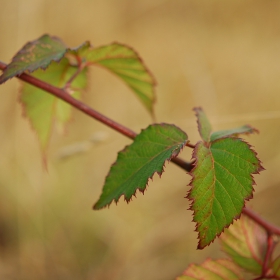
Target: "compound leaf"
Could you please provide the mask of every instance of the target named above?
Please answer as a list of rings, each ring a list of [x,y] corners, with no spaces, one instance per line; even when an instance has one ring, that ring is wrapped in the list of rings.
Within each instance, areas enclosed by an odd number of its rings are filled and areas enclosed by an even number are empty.
[[[227,253],[236,264],[242,268],[257,275],[261,275],[262,271],[262,267],[264,262],[267,249],[267,234],[265,230],[251,219],[246,216],[242,216],[242,218],[236,222],[228,229],[226,229],[224,233],[219,238],[221,242],[223,251]]]
[[[20,99],[22,102],[25,114],[29,119],[38,136],[41,147],[43,151],[46,149],[55,121],[59,127],[63,129],[65,123],[71,119],[72,107],[67,103],[49,94],[38,88],[24,82]],[[70,65],[68,59],[64,58],[59,62],[61,63],[52,62],[50,66],[44,71],[39,69],[32,74],[33,76],[53,85],[59,87],[64,87],[67,82],[78,70],[77,66]],[[78,99],[80,98],[81,92],[86,86],[86,68],[84,68],[70,84],[68,90],[69,94]]]
[[[254,133],[256,130],[248,126],[244,126],[240,128],[212,133],[211,127],[205,114],[201,108],[195,108],[196,115],[198,119],[198,128],[202,138],[204,141],[196,144],[193,154],[195,161],[194,167],[190,173],[193,177],[190,184],[191,189],[187,196],[192,202],[190,209],[194,211],[194,219],[199,238],[198,248],[201,249],[208,245],[219,235],[223,232],[224,228],[228,227],[233,221],[239,217],[246,201],[252,198],[254,181],[252,175],[258,173],[263,169],[260,162],[255,153],[247,143],[240,139],[233,136],[243,133]]]
[[[97,48],[93,49],[94,48],[89,49],[87,53],[85,51],[84,55],[87,62],[90,63],[101,66],[105,68],[113,73],[123,80],[137,95],[148,110],[149,112],[153,113],[153,105],[155,98],[154,88],[156,84],[155,80],[139,56],[132,48],[122,44],[116,43],[112,43],[112,44]]]
[[[254,181],[251,174],[259,172],[262,168],[256,154],[247,143],[237,138],[223,138],[212,142],[208,148],[203,142],[198,142],[195,148],[193,155],[196,161],[195,166],[191,173],[193,177],[191,184],[192,188],[187,197],[193,201],[190,209],[194,211],[194,220],[197,224],[196,229],[199,234],[199,241],[198,248],[201,249],[208,245],[214,240],[217,235],[220,235],[224,228],[229,226],[233,221],[239,217],[244,206],[245,200],[252,198]]]
[[[134,140],[135,141],[118,154],[117,161],[113,164],[107,177],[100,198],[94,206],[94,209],[100,209],[111,204],[112,201],[118,202],[120,196],[124,195],[125,200],[128,202],[138,189],[142,192],[144,192],[149,179],[153,177],[154,173],[162,174],[165,162],[177,156],[180,151],[185,145],[187,142],[188,137],[182,130],[173,125],[165,124],[154,124],[142,131]]]
[[[213,259],[208,259],[201,264],[202,265],[191,264],[184,272],[182,276],[179,277],[175,280],[205,280],[203,279],[212,280],[230,280],[228,279],[235,280],[242,280],[244,279],[242,275],[241,271],[238,266],[235,265],[232,261],[225,259],[211,260]]]
[[[65,55],[70,61],[71,65],[79,65],[83,64],[87,67],[91,64],[102,66],[116,75],[126,83],[140,99],[150,113],[153,113],[153,105],[155,98],[154,88],[157,83],[139,56],[132,48],[122,44],[116,43],[96,48],[93,48],[88,41],[87,41],[77,48],[69,48],[58,38],[45,34],[39,38],[26,44],[14,57],[11,62],[6,68],[0,78],[0,84],[13,77],[21,74],[25,71],[32,72],[40,68],[45,69],[49,66],[52,61],[60,61]]]
[[[40,68],[45,69],[49,66],[52,61],[59,61],[64,55],[67,49],[63,42],[57,37],[52,37],[46,34],[35,40],[27,43],[14,57],[11,62],[6,68],[0,78],[0,84],[17,75],[19,75],[26,71],[32,72]]]

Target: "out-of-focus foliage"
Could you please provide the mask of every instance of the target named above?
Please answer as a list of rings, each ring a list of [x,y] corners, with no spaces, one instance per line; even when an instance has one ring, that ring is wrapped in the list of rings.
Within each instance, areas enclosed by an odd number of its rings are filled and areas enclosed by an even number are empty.
[[[192,262],[201,263],[208,256],[214,259],[221,257],[216,242],[202,251],[196,250],[197,236],[191,214],[187,209],[185,196],[189,179],[184,172],[169,163],[161,181],[155,176],[144,196],[139,195],[129,205],[121,201],[117,207],[111,205],[109,211],[91,211],[92,201],[98,198],[110,165],[116,159],[116,153],[130,141],[74,110],[75,120],[67,130],[66,136],[61,138],[54,134],[51,140],[49,155],[48,174],[42,169],[37,139],[31,134],[28,123],[22,119],[20,106],[14,106],[17,99],[18,81],[11,81],[0,87],[0,113],[1,157],[0,166],[1,278],[6,279],[135,279],[172,280]],[[151,1],[108,0],[76,1],[33,0],[21,1],[2,0],[0,12],[1,60],[7,63],[17,50],[27,42],[45,33],[54,34],[62,38],[68,46],[76,46],[88,38],[96,47],[116,40],[135,47],[139,52],[157,79],[158,85],[155,112],[157,122],[174,123],[188,133],[190,140],[195,141],[199,139],[192,111],[193,106],[202,106],[206,111],[214,130],[223,130],[229,127],[238,127],[246,123],[258,128],[261,135],[248,139],[259,153],[266,169],[258,178],[253,200],[248,204],[271,221],[279,224],[279,173],[280,157],[277,149],[280,133],[275,127],[279,127],[280,56],[279,49],[280,3],[276,1],[207,0]],[[150,117],[125,85],[104,70],[96,69],[90,75],[89,90],[91,94],[86,97],[86,103],[137,132],[151,123]],[[81,153],[73,153],[63,160],[57,158],[61,151],[74,144]],[[190,159],[190,150],[184,149],[181,157]],[[120,110],[118,103],[120,98],[124,99]]]

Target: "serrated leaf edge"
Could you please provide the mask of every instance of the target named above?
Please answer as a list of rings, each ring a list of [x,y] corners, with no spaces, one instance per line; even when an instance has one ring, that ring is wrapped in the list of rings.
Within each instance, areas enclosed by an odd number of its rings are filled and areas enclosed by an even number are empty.
[[[117,41],[113,41],[111,44],[103,45],[96,47],[98,48],[102,48],[107,47],[114,44],[130,49],[134,54],[131,57],[132,58],[137,58],[144,68],[144,69],[148,74],[151,78],[152,83],[151,81],[153,95],[152,100],[152,104],[154,104],[156,101],[155,87],[157,84],[157,82],[154,76],[147,66],[146,65],[142,58],[136,50],[132,47],[126,44],[120,43]],[[98,61],[91,63],[88,62],[89,66],[91,64],[103,68],[108,71],[112,74],[119,78],[119,76],[115,73],[104,66],[98,63]],[[154,117],[154,113],[153,106],[151,112],[153,117]],[[123,57],[123,56],[119,56],[119,58],[125,58]],[[130,58],[128,57],[124,57],[126,58]],[[117,55],[116,57],[113,58],[117,58]],[[125,84],[128,86],[126,83]]]
[[[256,174],[260,174],[261,170],[262,171],[266,169],[262,166],[262,163],[258,157],[258,153],[254,150],[252,145],[251,145],[243,139],[238,137],[224,137],[216,140],[211,143],[213,143],[222,139],[231,138],[238,139],[247,144],[250,150],[253,152],[259,163],[259,167],[258,168],[255,172],[249,174],[252,180],[252,193],[251,196],[247,197],[243,200],[243,207],[242,209],[245,207],[246,201],[248,201],[253,198],[254,187],[256,184],[253,175]],[[192,208],[195,200],[194,198],[190,198],[190,194],[193,188],[192,184],[195,179],[195,175],[191,172],[196,169],[197,163],[197,159],[195,155],[197,154],[198,145],[199,143],[203,143],[203,141],[198,141],[196,144],[194,149],[192,153],[193,168],[192,169],[188,174],[192,177],[190,182],[187,186],[191,187],[186,196],[184,197],[186,198],[191,202],[190,207],[187,209],[193,211],[193,220],[191,221],[195,222],[194,220],[195,212]],[[223,233],[225,229],[229,227],[234,221],[239,219],[242,213],[242,211],[241,212],[241,213],[233,219],[231,223],[225,226],[221,232],[221,233],[217,234],[213,240],[208,244],[204,246],[201,245],[201,234],[198,230],[198,223],[196,223],[195,230],[198,234],[197,240],[198,239],[199,240],[198,244],[197,249],[203,249],[207,246],[208,246],[215,241],[217,237],[218,237]],[[208,149],[211,147],[207,147]]]
[[[131,196],[131,198],[127,199],[124,194],[121,194],[118,199],[114,199],[108,204],[104,205],[104,206],[99,208],[95,208],[96,202],[93,206],[93,210],[100,210],[110,206],[114,201],[117,206],[117,204],[123,195],[125,201],[127,202],[127,204],[131,201],[132,201],[133,196],[136,197],[136,194],[137,190],[144,195],[144,193],[149,185],[149,181],[154,179],[153,178],[156,173],[157,173],[159,177],[161,177],[164,171],[166,163],[167,162],[169,163],[172,159],[178,156],[179,154],[184,148],[189,141],[190,140],[187,140],[182,143],[180,150],[176,150],[179,148],[177,146],[172,152],[171,157],[165,160],[163,164],[160,172],[155,171],[151,176],[147,179],[146,184],[144,189],[140,189],[140,187],[136,188],[134,193]],[[116,161],[112,164],[108,173],[105,178],[105,182],[110,175],[112,167],[117,164],[117,159],[118,161],[119,154],[124,153],[126,150],[131,144],[130,145],[126,145],[120,152],[119,150]],[[159,125],[169,125],[171,124],[163,123],[159,123]],[[145,129],[141,129],[141,131],[136,137],[140,135],[142,131],[146,130],[147,128]],[[178,127],[174,125],[170,125],[177,128],[179,128]],[[147,127],[150,127],[154,125],[151,125]],[[176,151],[176,153],[173,152]]]

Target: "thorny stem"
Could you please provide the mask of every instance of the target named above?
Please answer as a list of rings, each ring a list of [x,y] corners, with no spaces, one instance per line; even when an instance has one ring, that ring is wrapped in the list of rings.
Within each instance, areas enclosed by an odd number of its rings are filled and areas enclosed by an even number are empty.
[[[67,93],[67,86],[69,86],[77,75],[82,71],[83,67],[82,63],[79,63],[79,68],[77,72],[72,76],[66,84],[65,88],[61,89],[53,86],[38,79],[25,73],[24,73],[16,77],[43,90],[63,100],[77,109],[108,126],[124,135],[133,140],[137,135],[135,132],[101,114],[87,105],[76,99]],[[274,235],[280,236],[280,228],[276,226],[271,224],[265,220],[260,216],[248,208],[244,208],[241,212],[249,217],[265,229],[268,235],[267,241],[268,245],[264,263],[263,266],[262,276],[254,279],[261,279],[266,276],[267,278],[271,278],[271,275],[264,275],[270,272],[268,271],[272,253],[275,245]],[[179,158],[173,158],[171,161],[189,173],[192,170],[194,162],[186,162]],[[6,68],[6,64],[0,61],[0,69],[3,70]],[[195,145],[188,143],[185,145],[193,149],[194,149]]]

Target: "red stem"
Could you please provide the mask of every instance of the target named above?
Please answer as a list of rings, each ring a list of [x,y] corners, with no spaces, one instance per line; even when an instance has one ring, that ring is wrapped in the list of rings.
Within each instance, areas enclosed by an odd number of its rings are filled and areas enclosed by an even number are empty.
[[[137,134],[131,130],[114,121],[110,119],[78,100],[74,98],[62,89],[55,87],[36,78],[24,73],[16,77],[24,81],[50,93],[70,104],[77,109],[81,111],[99,121],[115,130],[128,137],[134,139]],[[4,70],[7,66],[2,62],[0,60],[0,69]]]
[[[243,209],[242,213],[246,215],[256,222],[256,223],[260,225],[266,230],[268,234],[274,234],[280,236],[280,228],[270,223],[265,220],[260,216],[256,213],[251,210],[252,209],[247,208],[243,208]]]
[[[131,139],[133,139],[138,135],[133,131],[105,116],[78,100],[74,98],[70,95],[63,89],[58,88],[36,78],[32,76],[25,73],[23,73],[16,77],[20,79],[41,89],[63,100],[77,109],[97,120],[126,136]],[[178,158],[173,158],[171,161],[180,167],[189,172],[193,168],[192,164],[184,161]],[[0,61],[0,69],[3,70],[6,68],[6,64]]]
[[[267,241],[267,249],[265,258],[262,269],[262,274],[264,278],[270,275],[267,275],[265,274],[269,274],[270,264],[272,255],[275,245],[274,235],[272,234],[268,234]]]
[[[126,136],[131,139],[134,139],[137,135],[135,132],[101,114],[85,104],[78,100],[74,98],[62,89],[53,86],[36,78],[25,73],[24,73],[16,77],[26,82],[44,90],[49,93],[52,94],[70,104],[77,109],[108,126]],[[245,207],[242,212],[253,220],[267,230],[268,233],[273,234],[280,235],[280,228],[277,227],[269,223],[262,218],[251,210]],[[174,163],[185,170],[185,171],[190,172],[193,167],[193,162],[186,162],[179,158],[173,158],[172,161]],[[6,64],[0,61],[0,69],[3,70],[6,68]],[[187,146],[194,148],[194,145],[188,143]]]

